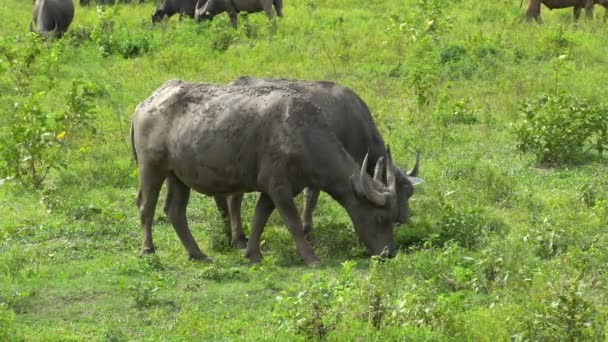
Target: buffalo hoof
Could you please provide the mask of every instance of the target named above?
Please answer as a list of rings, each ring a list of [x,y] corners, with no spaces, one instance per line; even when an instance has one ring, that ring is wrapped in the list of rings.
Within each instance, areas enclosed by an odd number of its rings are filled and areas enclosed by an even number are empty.
[[[144,255],[154,254],[155,252],[155,248],[153,247],[145,247],[141,249],[140,256],[146,256]]]
[[[308,267],[314,267],[316,266],[320,263],[320,259],[315,255],[314,254],[309,256],[303,257],[304,261]]]
[[[190,255],[188,256],[188,260],[195,261],[209,262],[210,263],[214,261],[209,257],[201,253],[202,254],[196,254]]]
[[[246,249],[248,241],[247,238],[243,237],[242,237],[240,238],[239,238],[232,240],[231,245],[236,249]]]
[[[302,225],[304,226],[303,227],[304,233],[308,235],[312,230],[312,224],[306,223]]]
[[[251,264],[257,264],[261,262],[262,260],[262,254],[259,252],[246,252],[245,257],[248,258]]]

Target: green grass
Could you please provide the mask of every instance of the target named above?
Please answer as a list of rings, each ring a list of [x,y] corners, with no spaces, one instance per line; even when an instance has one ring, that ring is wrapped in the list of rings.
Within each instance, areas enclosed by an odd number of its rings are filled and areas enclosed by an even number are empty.
[[[23,101],[28,92],[47,92],[41,103],[47,112],[60,112],[66,106],[65,97],[74,79],[85,79],[99,87],[92,130],[79,130],[69,140],[61,169],[53,169],[39,191],[11,180],[0,184],[0,340],[309,340],[546,340],[606,340],[608,305],[608,171],[605,157],[589,151],[578,164],[538,165],[534,156],[518,151],[513,127],[523,119],[519,110],[524,100],[555,92],[557,57],[567,55],[558,72],[558,88],[598,105],[606,104],[608,26],[599,20],[571,23],[571,10],[542,11],[544,25],[526,24],[518,1],[418,0],[367,2],[352,0],[285,0],[284,17],[271,28],[263,14],[250,15],[248,24],[240,18],[238,31],[231,30],[226,14],[202,25],[174,19],[156,26],[149,24],[153,4],[118,6],[113,28],[96,41],[87,34],[99,27],[101,17],[94,8],[76,7],[75,19],[64,42],[41,42],[42,56],[53,51],[59,56],[59,66],[42,57],[28,69],[34,75],[26,93],[17,93],[4,50],[26,51],[31,2],[7,0],[0,12],[0,134],[6,136],[16,112],[14,103]],[[315,249],[324,262],[311,270],[298,259],[291,238],[276,213],[271,219],[262,246],[265,258],[261,265],[252,266],[223,240],[221,219],[210,198],[192,195],[188,215],[194,236],[214,264],[188,262],[184,250],[159,206],[154,231],[157,256],[142,258],[138,256],[141,233],[134,201],[137,178],[128,140],[130,120],[136,105],[171,78],[225,84],[242,75],[336,81],[355,90],[367,103],[399,166],[411,166],[416,148],[422,152],[421,176],[425,179],[410,202],[413,223],[397,227],[398,257],[382,263],[367,258],[343,209],[324,194],[315,213]],[[243,208],[244,223],[248,227],[256,197],[247,195]],[[105,57],[100,48],[103,39],[111,39],[115,50]],[[604,15],[598,6],[596,18]],[[0,178],[10,175],[1,169]]]

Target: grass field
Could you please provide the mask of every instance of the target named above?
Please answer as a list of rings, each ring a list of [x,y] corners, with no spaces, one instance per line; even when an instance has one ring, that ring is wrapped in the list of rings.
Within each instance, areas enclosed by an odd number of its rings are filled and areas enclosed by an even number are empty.
[[[5,0],[0,11],[0,274],[0,341],[128,340],[430,340],[505,341],[608,340],[608,170],[601,146],[606,142],[606,89],[608,85],[608,24],[599,20],[605,10],[596,7],[596,21],[571,22],[571,10],[542,11],[544,25],[526,23],[518,0],[473,1],[469,0],[284,0],[284,17],[271,26],[262,13],[239,19],[239,30],[232,30],[225,14],[203,25],[175,18],[155,26],[149,23],[154,4],[120,5],[100,10],[76,6],[75,18],[65,39],[45,42],[27,33],[32,1]],[[225,84],[242,75],[335,81],[356,91],[368,103],[380,132],[391,147],[396,164],[411,168],[416,150],[421,149],[423,182],[410,201],[412,223],[395,227],[400,253],[384,263],[367,257],[344,210],[325,194],[316,209],[314,243],[322,264],[308,269],[296,254],[292,239],[277,214],[273,214],[263,238],[264,262],[251,267],[240,251],[232,250],[222,232],[223,222],[210,197],[192,195],[188,215],[194,236],[214,263],[191,262],[159,205],[154,231],[157,254],[139,258],[141,234],[134,198],[138,179],[127,136],[134,107],[168,79]],[[529,135],[541,148],[524,145],[520,132],[531,123],[528,111],[553,117]],[[253,193],[245,198],[243,216],[247,229],[256,197]],[[554,107],[544,106],[543,98],[556,98]]]

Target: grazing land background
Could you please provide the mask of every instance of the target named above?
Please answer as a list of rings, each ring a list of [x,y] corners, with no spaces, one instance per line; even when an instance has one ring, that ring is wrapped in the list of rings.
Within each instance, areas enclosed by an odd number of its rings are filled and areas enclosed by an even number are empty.
[[[608,171],[602,149],[606,131],[588,118],[605,118],[608,52],[608,25],[600,20],[604,10],[596,7],[596,20],[572,23],[570,10],[542,11],[544,25],[525,23],[519,1],[425,0],[284,0],[284,17],[271,26],[263,14],[252,14],[233,31],[225,14],[203,25],[175,18],[155,26],[149,23],[154,4],[120,5],[103,9],[76,7],[75,18],[64,40],[47,42],[27,33],[32,1],[4,0],[0,12],[0,233],[0,340],[307,340],[605,340],[608,327]],[[291,238],[276,213],[264,235],[264,262],[251,267],[239,252],[231,249],[222,232],[223,223],[210,198],[192,194],[188,214],[194,236],[215,263],[190,262],[159,205],[154,231],[157,255],[139,258],[141,235],[135,204],[137,173],[127,140],[133,108],[166,80],[173,79],[225,84],[242,75],[335,81],[355,90],[368,104],[379,129],[391,147],[396,164],[411,167],[416,149],[422,151],[421,175],[425,180],[411,199],[412,224],[395,227],[400,254],[385,263],[367,257],[344,210],[324,194],[315,213],[314,247],[324,262],[314,269],[305,267],[296,254]],[[256,197],[250,194],[244,202],[243,219],[248,227]]]

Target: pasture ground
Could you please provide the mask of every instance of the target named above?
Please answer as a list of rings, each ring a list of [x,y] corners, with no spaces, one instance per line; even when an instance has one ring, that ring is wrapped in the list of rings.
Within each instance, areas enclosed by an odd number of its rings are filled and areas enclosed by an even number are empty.
[[[608,26],[599,19],[604,10],[596,7],[596,21],[571,22],[571,10],[542,11],[544,25],[524,23],[519,1],[425,0],[285,0],[284,18],[269,26],[263,13],[251,15],[233,32],[225,15],[202,25],[175,18],[154,27],[149,23],[154,4],[120,5],[114,10],[76,7],[76,17],[65,40],[43,43],[27,34],[32,1],[4,0],[0,14],[0,138],[5,143],[18,134],[14,124],[21,113],[36,113],[44,118],[31,127],[51,127],[55,115],[68,109],[66,97],[76,79],[87,84],[95,95],[83,100],[94,107],[87,126],[52,132],[49,144],[61,139],[57,164],[35,190],[28,181],[4,180],[0,182],[0,341],[128,340],[432,340],[520,341],[531,340],[606,340],[608,305],[608,170],[605,156],[586,149],[573,162],[547,165],[517,148],[516,127],[522,123],[521,104],[561,91],[599,106],[605,103],[608,80]],[[275,213],[263,237],[264,262],[253,267],[223,239],[221,220],[210,198],[192,195],[188,215],[195,238],[215,263],[190,262],[159,205],[154,232],[157,255],[143,258],[138,257],[141,234],[134,202],[137,178],[127,136],[134,107],[169,78],[224,84],[242,75],[335,81],[353,89],[367,102],[397,164],[411,167],[416,148],[422,151],[421,175],[425,180],[411,200],[412,224],[397,227],[398,257],[385,262],[369,259],[357,240],[344,210],[324,194],[315,213],[315,248],[323,262],[315,269],[306,268],[296,255],[291,237]],[[256,196],[248,195],[242,216],[248,226]],[[0,178],[13,176],[8,161],[0,161]],[[39,112],[23,105],[32,99],[38,93]]]

